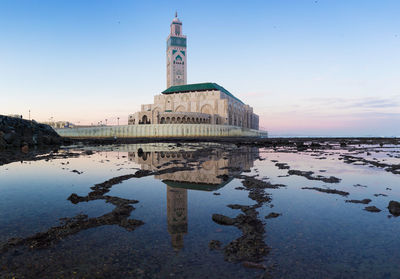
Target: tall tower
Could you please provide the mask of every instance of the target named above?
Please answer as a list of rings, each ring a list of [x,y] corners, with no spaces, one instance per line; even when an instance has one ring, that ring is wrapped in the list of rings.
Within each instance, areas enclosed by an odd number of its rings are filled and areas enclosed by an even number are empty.
[[[178,18],[176,13],[174,18],[170,26],[170,33],[167,39],[167,88],[177,85],[183,85],[187,84],[187,71],[186,58],[187,54],[186,49],[186,37],[182,33],[182,22]]]

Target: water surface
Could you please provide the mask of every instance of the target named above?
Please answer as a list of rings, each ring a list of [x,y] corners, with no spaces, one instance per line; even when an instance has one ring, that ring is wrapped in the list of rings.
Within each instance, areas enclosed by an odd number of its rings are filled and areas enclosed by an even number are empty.
[[[399,164],[400,146],[351,146],[344,148],[333,144],[330,149],[297,151],[286,147],[272,149],[207,143],[199,144],[185,144],[157,143],[94,147],[90,146],[60,150],[58,154],[69,151],[78,155],[31,161],[20,161],[0,166],[0,246],[4,247],[0,254],[0,276],[6,278],[61,278],[81,278],[85,277],[112,278],[258,278],[368,278],[400,278],[399,262],[400,258],[399,218],[391,215],[387,208],[390,199],[400,201],[400,175],[365,162],[346,163],[345,154],[387,164]],[[249,191],[242,183],[246,177],[252,177],[281,187],[262,189],[271,199],[258,204],[256,210],[265,230],[261,238],[268,250],[258,262],[266,267],[266,271],[247,267],[242,264],[247,259],[229,261],[224,248],[244,235],[237,227],[218,224],[211,219],[216,212],[235,219],[242,211],[226,206],[232,204],[253,206],[257,202],[249,197]],[[101,196],[94,194],[93,186],[107,182],[112,178],[135,174],[139,170],[157,174],[130,178],[110,186]],[[313,177],[338,177],[340,183],[329,183],[297,175],[287,175],[289,170],[313,171]],[[346,203],[345,199],[372,199],[371,204],[383,211],[376,213],[365,211],[363,204]],[[303,189],[303,187],[332,188],[350,193],[344,196]],[[57,237],[38,241],[34,235],[43,232]],[[220,241],[221,249],[211,249],[209,243],[214,240]],[[114,215],[116,208],[127,209],[127,215]],[[272,212],[282,214],[276,218],[263,218]],[[275,163],[286,163],[289,168],[280,169]],[[69,197],[73,194],[85,200],[75,201]]]

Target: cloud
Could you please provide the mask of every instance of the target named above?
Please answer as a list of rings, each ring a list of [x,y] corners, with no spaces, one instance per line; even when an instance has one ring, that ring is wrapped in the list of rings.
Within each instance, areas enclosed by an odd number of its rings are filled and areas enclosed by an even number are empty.
[[[387,136],[400,135],[400,128],[397,127],[400,122],[400,94],[395,96],[385,97],[345,98],[320,98],[289,100],[276,106],[269,105],[267,110],[265,106],[260,113],[260,121],[261,126],[275,134],[292,134],[313,135],[317,134],[332,135],[374,135],[378,136],[385,135]]]
[[[366,109],[391,108],[400,108],[400,95],[394,95],[394,96],[383,98],[385,97],[375,97],[353,98],[312,98],[304,99],[303,101],[311,105],[323,106],[327,106],[331,108],[340,109],[349,109],[353,108],[357,109],[361,108]]]

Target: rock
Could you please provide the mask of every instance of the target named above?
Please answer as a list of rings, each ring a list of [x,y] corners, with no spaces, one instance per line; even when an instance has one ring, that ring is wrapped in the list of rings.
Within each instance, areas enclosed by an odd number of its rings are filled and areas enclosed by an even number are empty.
[[[266,217],[265,215],[265,219],[276,218],[280,216],[281,216],[281,214],[273,212],[269,213]]]
[[[87,155],[91,155],[94,154],[92,150],[86,150],[84,153]]]
[[[226,206],[232,209],[241,209],[245,206],[237,204],[236,204],[230,204]],[[246,206],[247,208],[250,206]]]
[[[215,192],[217,193],[213,193],[213,195],[220,195],[222,194]]]
[[[29,152],[29,146],[27,144],[23,143],[21,147],[21,152],[26,154],[27,153]]]
[[[334,189],[328,189],[316,187],[303,187],[300,189],[304,189],[315,190],[321,192],[332,194],[336,194],[344,196],[346,196],[350,194],[347,192]]]
[[[347,200],[344,202],[349,203],[354,203],[365,204],[369,204],[371,201],[371,199],[364,199],[362,200]]]
[[[386,197],[388,196],[385,194],[380,194],[382,193],[378,194],[374,194],[375,197],[383,196]]]
[[[221,249],[221,247],[222,243],[220,241],[216,240],[211,240],[208,245],[211,251],[212,250],[217,250]]]
[[[395,216],[400,216],[400,202],[394,201],[390,201],[388,207],[390,213]]]
[[[219,176],[220,179],[221,177],[223,181],[228,181],[229,180],[229,176],[226,174],[222,174],[224,175]]]
[[[317,180],[322,181],[326,183],[338,183],[342,180],[341,179],[333,176],[328,177],[320,176],[322,175],[313,176],[314,172],[310,171],[293,170],[289,170],[288,173],[290,175],[296,175],[305,177],[310,180]]]
[[[212,220],[217,223],[221,225],[233,225],[235,222],[235,220],[227,216],[226,216],[219,214],[213,214],[212,216]]]
[[[370,212],[378,212],[382,211],[378,208],[374,206],[368,206],[363,209]]]
[[[8,144],[12,144],[17,138],[18,137],[16,133],[13,131],[10,132],[5,134],[4,134],[3,138]]]
[[[249,268],[261,269],[266,270],[266,266],[262,264],[248,261],[243,261],[242,264],[244,267]]]
[[[26,144],[29,146],[38,145],[57,145],[62,143],[61,137],[49,126],[44,124],[40,124],[34,121],[30,121],[19,118],[11,117],[0,115],[0,148],[4,149],[10,147],[15,148],[19,148]]]
[[[0,150],[4,150],[6,148],[7,144],[1,136],[1,133],[0,136]]]
[[[290,169],[290,165],[289,167],[286,163],[276,163],[275,166],[276,166],[280,169]]]

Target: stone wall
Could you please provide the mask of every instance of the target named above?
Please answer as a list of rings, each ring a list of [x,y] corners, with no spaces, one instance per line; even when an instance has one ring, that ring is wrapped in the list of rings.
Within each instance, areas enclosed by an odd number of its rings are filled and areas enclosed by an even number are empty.
[[[176,138],[218,137],[267,137],[267,132],[266,132],[233,126],[204,124],[151,124],[147,125],[129,125],[100,127],[100,126],[80,128],[76,128],[56,129],[56,131],[61,137],[80,138],[110,138],[114,137],[119,138],[167,138],[171,137]]]

